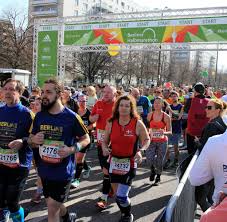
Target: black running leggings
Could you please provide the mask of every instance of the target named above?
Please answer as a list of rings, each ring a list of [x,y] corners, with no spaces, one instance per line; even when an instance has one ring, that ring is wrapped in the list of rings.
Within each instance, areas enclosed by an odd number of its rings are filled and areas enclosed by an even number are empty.
[[[19,203],[25,184],[29,171],[27,168],[11,168],[0,165],[0,209],[4,208],[8,208],[11,213],[17,212],[19,209]]]

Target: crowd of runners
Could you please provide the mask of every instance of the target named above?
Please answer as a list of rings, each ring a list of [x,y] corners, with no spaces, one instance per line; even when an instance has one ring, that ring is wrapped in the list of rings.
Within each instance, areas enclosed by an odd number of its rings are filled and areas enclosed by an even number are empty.
[[[36,86],[29,92],[19,80],[7,79],[0,90],[0,222],[5,222],[12,218],[13,222],[23,222],[28,212],[20,205],[20,199],[31,167],[35,168],[37,173],[36,190],[31,201],[37,204],[41,203],[41,197],[45,196],[48,212],[48,222],[69,222],[76,221],[76,212],[69,212],[64,204],[69,194],[69,190],[80,187],[80,178],[88,179],[92,169],[86,161],[86,153],[92,147],[97,149],[97,155],[103,176],[102,187],[102,193],[95,206],[102,210],[108,207],[108,199],[114,197],[121,213],[120,222],[133,222],[133,216],[129,194],[136,172],[144,157],[150,170],[150,175],[148,179],[151,183],[160,184],[163,169],[179,166],[179,144],[188,150],[188,155],[193,155],[197,149],[202,150],[210,136],[225,133],[227,120],[225,115],[227,96],[224,90],[213,91],[212,88],[199,83],[189,86],[176,87],[170,84],[159,87],[154,86],[133,88],[116,87],[108,85],[83,86],[79,89],[62,85],[56,80],[52,79],[46,80],[42,88]],[[197,173],[191,175],[192,184],[196,185],[196,200],[204,212],[214,203],[212,197],[215,182],[211,176],[202,183],[198,183],[194,177]],[[170,147],[174,147],[174,159],[170,154]],[[220,186],[216,193],[222,190]]]

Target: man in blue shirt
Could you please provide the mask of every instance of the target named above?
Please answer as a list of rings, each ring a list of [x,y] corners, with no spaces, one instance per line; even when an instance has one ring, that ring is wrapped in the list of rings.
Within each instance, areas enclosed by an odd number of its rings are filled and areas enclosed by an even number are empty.
[[[179,104],[179,95],[176,91],[172,91],[170,94],[171,100],[172,98],[172,103],[170,106],[169,112],[172,120],[172,135],[169,136],[169,144],[173,145],[174,149],[174,153],[175,155],[173,164],[174,166],[178,166],[179,152],[179,142],[181,137],[182,121],[183,110],[183,106],[180,102]],[[165,168],[167,168],[169,167],[171,162],[170,159],[170,154],[169,147],[168,147],[166,155],[166,158],[167,160],[165,164]]]
[[[27,143],[27,139],[29,135],[29,131],[32,124],[33,116],[29,110],[21,104],[20,99],[24,89],[22,82],[11,79],[7,79],[3,86],[2,90],[3,98],[6,104],[2,107],[0,107],[0,221],[7,222],[10,216],[14,222],[24,222],[24,209],[19,204],[20,199],[29,171],[31,164],[32,156],[32,152]]]
[[[131,95],[135,98],[137,107],[138,114],[140,115],[143,121],[146,126],[147,127],[148,127],[147,116],[149,112],[150,111],[152,106],[150,100],[145,96],[141,95],[139,89],[137,88],[133,88],[131,92]]]
[[[55,80],[52,79],[45,81],[42,91],[42,111],[36,114],[33,125],[32,133],[29,142],[33,148],[34,156],[36,162],[38,173],[41,179],[43,186],[43,192],[48,208],[48,222],[60,222],[60,215],[63,222],[73,222],[76,218],[76,214],[72,213],[69,214],[63,202],[67,199],[75,166],[75,160],[74,156],[75,152],[80,150],[88,145],[90,141],[87,130],[79,116],[69,109],[63,106],[61,100],[61,93],[63,90],[62,86]]]

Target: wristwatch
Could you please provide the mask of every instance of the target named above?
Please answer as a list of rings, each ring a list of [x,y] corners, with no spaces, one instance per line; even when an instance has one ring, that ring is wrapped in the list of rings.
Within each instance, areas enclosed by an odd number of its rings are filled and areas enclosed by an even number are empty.
[[[22,138],[23,146],[29,145],[28,144],[28,137],[24,137]]]
[[[81,144],[78,142],[76,144],[75,142],[74,148],[75,152],[79,152],[82,148]]]

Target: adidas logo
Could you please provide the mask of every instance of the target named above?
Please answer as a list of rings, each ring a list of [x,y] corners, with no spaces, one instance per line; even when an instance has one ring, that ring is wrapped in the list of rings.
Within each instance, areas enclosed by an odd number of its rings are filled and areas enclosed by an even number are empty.
[[[43,42],[51,42],[50,36],[48,34],[43,38]]]

